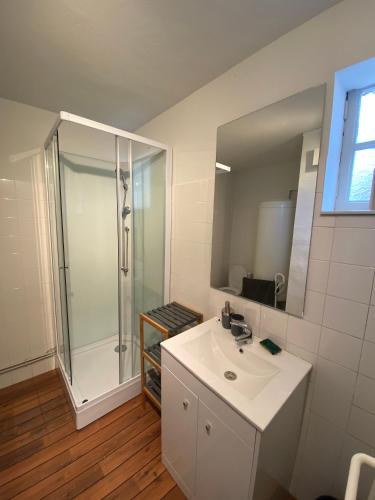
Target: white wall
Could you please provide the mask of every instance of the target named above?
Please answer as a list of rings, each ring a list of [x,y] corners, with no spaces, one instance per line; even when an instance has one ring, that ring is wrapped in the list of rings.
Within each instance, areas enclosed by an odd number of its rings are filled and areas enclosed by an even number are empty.
[[[46,111],[0,98],[0,369],[43,355],[54,346],[53,318],[46,197],[44,178],[44,161],[41,147],[55,119],[55,114]],[[55,362],[52,358],[0,375],[0,387],[8,385],[36,375],[53,367]]]
[[[305,418],[298,462],[292,490],[299,500],[312,499],[320,494],[332,492],[342,499],[350,456],[359,449],[375,454],[375,370],[375,292],[373,287],[375,260],[375,217],[319,217],[329,126],[333,79],[335,70],[375,55],[375,38],[373,23],[375,16],[375,2],[371,0],[345,0],[339,4],[289,33],[236,66],[141,128],[138,132],[169,144],[174,147],[172,273],[171,298],[203,311],[207,317],[219,311],[226,297],[223,293],[209,289],[216,131],[219,125],[310,87],[327,82],[328,87],[321,156],[322,160],[319,173],[304,319],[298,319],[252,303],[238,300],[237,309],[242,309],[251,321],[256,333],[275,338],[292,352],[312,362],[314,369]]]

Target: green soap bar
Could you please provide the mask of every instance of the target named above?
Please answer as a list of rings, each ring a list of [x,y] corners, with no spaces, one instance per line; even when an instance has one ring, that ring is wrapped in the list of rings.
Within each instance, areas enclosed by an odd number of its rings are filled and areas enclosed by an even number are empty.
[[[281,352],[282,349],[276,344],[269,339],[268,338],[261,341],[260,342],[261,345],[266,349],[273,355],[277,354],[277,353]]]

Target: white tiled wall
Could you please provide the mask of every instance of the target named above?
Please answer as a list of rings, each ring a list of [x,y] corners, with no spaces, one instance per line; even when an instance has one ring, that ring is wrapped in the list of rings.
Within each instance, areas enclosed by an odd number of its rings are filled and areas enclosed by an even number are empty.
[[[5,368],[42,355],[54,346],[52,315],[52,299],[49,254],[46,195],[45,189],[43,155],[40,148],[52,122],[50,113],[17,103],[0,99],[1,122],[0,163],[0,326],[0,369]],[[36,375],[53,367],[54,363],[53,357],[0,376],[0,387],[8,385]]]
[[[375,297],[374,277],[375,257],[375,217],[322,217],[319,210],[322,196],[323,177],[320,171],[309,266],[305,319],[294,318],[247,301],[235,300],[235,309],[243,311],[257,335],[269,336],[296,355],[306,359],[314,365],[297,464],[292,488],[299,500],[313,500],[320,494],[333,494],[342,499],[351,455],[357,451],[366,451],[375,455],[374,371],[375,361]],[[217,127],[238,117],[315,85],[327,82],[327,96],[321,156],[323,162],[326,155],[330,120],[330,105],[334,71],[374,55],[373,19],[375,15],[375,3],[371,0],[344,0],[332,8],[276,41],[239,64],[141,128],[138,132],[171,145],[174,152],[174,180],[172,283],[172,297],[203,311],[206,317],[219,312],[225,299],[224,293],[210,289],[210,238],[213,209],[213,182]],[[368,483],[366,477],[359,494],[362,500]]]
[[[330,228],[323,217],[314,217],[304,319],[300,319],[286,314],[209,288],[210,243],[207,237],[207,227],[212,209],[213,176],[177,183],[185,163],[179,161],[180,155],[175,156],[174,214],[174,227],[180,227],[180,232],[173,231],[173,250],[172,297],[204,311],[207,316],[218,314],[226,298],[230,299],[236,311],[244,314],[256,333],[262,337],[269,337],[292,353],[305,359],[315,365],[310,385],[307,411],[305,417],[305,433],[301,445],[293,488],[296,495],[301,500],[329,492],[342,498],[347,476],[337,465],[337,460],[348,466],[345,456],[348,452],[350,441],[354,437],[356,449],[369,449],[375,456],[375,307],[369,304],[374,300],[375,217],[358,217],[329,217]],[[189,215],[198,211],[204,205],[204,215],[198,224],[205,226],[206,231],[196,231],[192,242],[191,235],[197,222]],[[206,152],[206,161],[213,165],[213,152]],[[189,164],[189,156],[186,152],[182,157]],[[316,202],[322,199],[317,192]]]

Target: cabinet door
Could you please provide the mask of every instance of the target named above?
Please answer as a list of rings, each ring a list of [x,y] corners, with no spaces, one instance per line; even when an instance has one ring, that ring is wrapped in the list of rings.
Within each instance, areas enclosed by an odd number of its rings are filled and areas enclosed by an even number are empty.
[[[162,449],[163,459],[167,461],[167,465],[171,468],[180,481],[180,485],[186,494],[191,496],[194,490],[196,449],[196,440],[198,405],[198,397],[192,392],[164,366],[162,369]]]
[[[232,499],[239,500],[248,499],[253,451],[250,446],[241,439],[209,409],[199,400],[198,423],[197,460],[195,498],[199,500],[225,500]]]

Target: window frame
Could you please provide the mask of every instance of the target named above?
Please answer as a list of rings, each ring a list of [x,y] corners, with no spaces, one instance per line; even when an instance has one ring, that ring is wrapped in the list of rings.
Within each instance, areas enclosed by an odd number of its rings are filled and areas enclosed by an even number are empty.
[[[356,138],[359,124],[360,102],[362,96],[370,91],[375,91],[375,83],[362,88],[350,90],[346,94],[342,142],[338,181],[336,199],[336,209],[346,211],[369,211],[369,201],[350,201],[349,199],[355,152],[361,150],[375,148],[375,140],[368,141],[360,143],[356,143]]]

